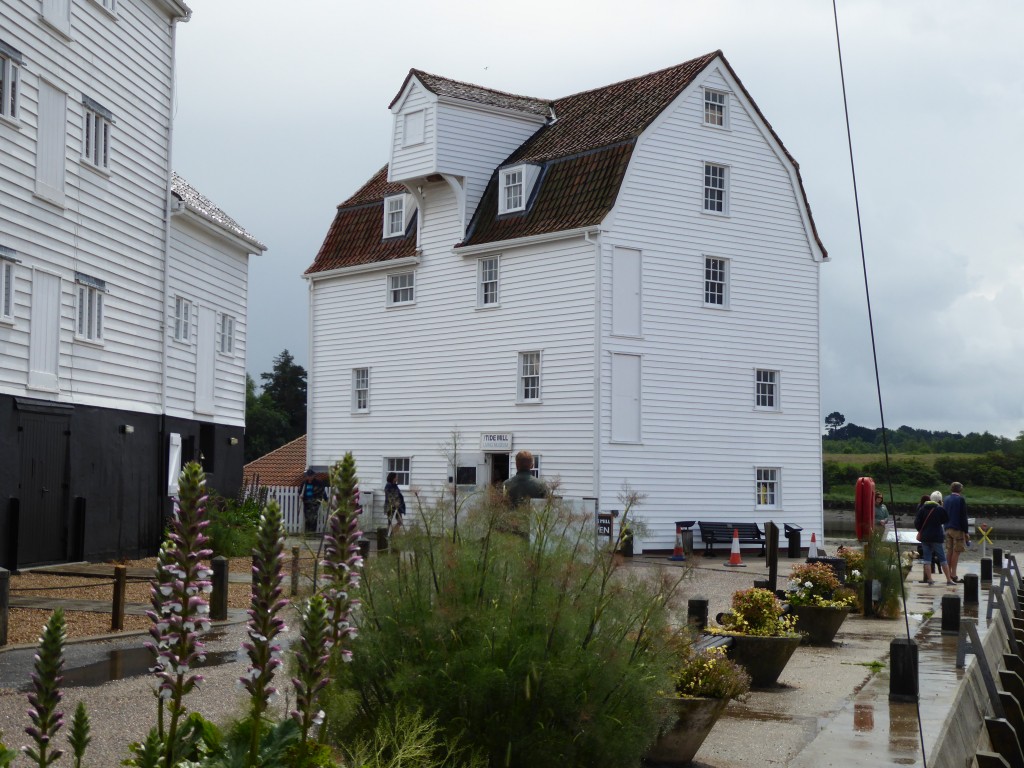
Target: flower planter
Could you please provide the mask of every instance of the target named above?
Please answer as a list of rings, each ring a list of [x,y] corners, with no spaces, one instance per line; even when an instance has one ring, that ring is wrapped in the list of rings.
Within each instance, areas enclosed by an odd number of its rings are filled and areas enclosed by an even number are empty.
[[[804,635],[804,644],[819,646],[830,646],[839,629],[849,614],[849,609],[813,606],[794,606],[791,611],[797,617],[796,630]]]
[[[733,641],[727,652],[729,657],[744,667],[751,676],[752,687],[761,688],[774,686],[789,660],[803,639],[800,635],[777,637],[770,637],[750,635],[732,635]]]
[[[729,699],[699,698],[672,698],[671,703],[677,710],[677,720],[675,724],[663,730],[654,744],[643,759],[644,765],[665,768],[672,768],[689,765],[728,703]]]

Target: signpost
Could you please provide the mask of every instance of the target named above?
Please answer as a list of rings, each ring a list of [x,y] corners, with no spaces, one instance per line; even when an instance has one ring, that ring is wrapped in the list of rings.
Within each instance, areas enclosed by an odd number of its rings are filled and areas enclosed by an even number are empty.
[[[995,543],[990,537],[994,530],[992,526],[984,524],[977,524],[977,531],[981,540],[981,556],[983,559],[986,555],[985,543],[991,544]]]

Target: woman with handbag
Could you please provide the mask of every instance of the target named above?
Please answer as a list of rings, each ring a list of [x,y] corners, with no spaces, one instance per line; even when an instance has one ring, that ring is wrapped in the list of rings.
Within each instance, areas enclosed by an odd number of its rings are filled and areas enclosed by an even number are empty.
[[[918,531],[917,539],[921,543],[923,552],[924,574],[922,582],[930,585],[935,583],[932,577],[932,564],[937,561],[940,565],[948,586],[956,583],[951,578],[944,551],[944,525],[948,520],[948,514],[942,505],[943,499],[941,492],[936,491],[919,507],[915,520],[915,527]]]

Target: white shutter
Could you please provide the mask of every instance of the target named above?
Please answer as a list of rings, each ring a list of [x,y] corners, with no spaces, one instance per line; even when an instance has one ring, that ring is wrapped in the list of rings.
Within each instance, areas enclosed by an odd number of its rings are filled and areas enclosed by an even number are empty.
[[[64,201],[65,161],[66,149],[66,94],[42,79],[39,83],[39,106],[36,160],[36,193],[63,207]]]
[[[59,357],[61,298],[61,281],[59,277],[50,273],[34,270],[33,275],[31,298],[28,387],[50,391],[58,391],[58,373]]]
[[[45,21],[66,35],[70,35],[70,0],[42,0],[42,16]]]
[[[641,442],[641,359],[640,355],[612,354],[612,394],[611,441],[637,443]]]
[[[212,308],[201,306],[196,311],[196,374],[195,411],[199,413],[212,414],[214,410],[215,371],[216,349],[216,312]]]
[[[179,489],[179,485],[178,481],[181,470],[182,450],[180,433],[169,433],[169,440],[168,465],[168,495],[173,495],[178,493]]]
[[[641,294],[642,274],[641,251],[616,247],[613,252],[612,265],[612,335],[639,337],[643,334],[641,318],[642,309]]]

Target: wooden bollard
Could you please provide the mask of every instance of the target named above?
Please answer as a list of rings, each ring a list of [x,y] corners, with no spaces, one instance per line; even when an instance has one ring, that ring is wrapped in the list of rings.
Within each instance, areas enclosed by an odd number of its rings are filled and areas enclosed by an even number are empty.
[[[10,574],[7,569],[0,567],[0,647],[6,646],[8,637],[8,621],[9,599],[9,584]]]
[[[890,641],[890,682],[889,701],[917,701],[919,694],[918,648],[916,643],[913,639],[903,638],[896,638]]]
[[[979,605],[979,578],[978,574],[969,573],[964,575],[963,579],[964,597],[964,606],[975,606]]]
[[[124,628],[124,620],[127,577],[127,568],[123,565],[116,565],[114,568],[114,579],[111,618],[111,631],[122,631]]]
[[[993,560],[989,557],[982,557],[980,561],[980,580],[981,584],[991,584],[993,580]]]
[[[298,594],[300,578],[300,548],[295,545],[292,549],[291,578],[291,596],[294,597]]]
[[[961,611],[961,601],[959,596],[955,595],[944,595],[941,599],[941,634],[958,635],[960,631]]]
[[[228,576],[229,564],[227,558],[220,556],[212,558],[212,587],[210,605],[210,616],[212,620],[226,620],[227,616],[228,592]]]

